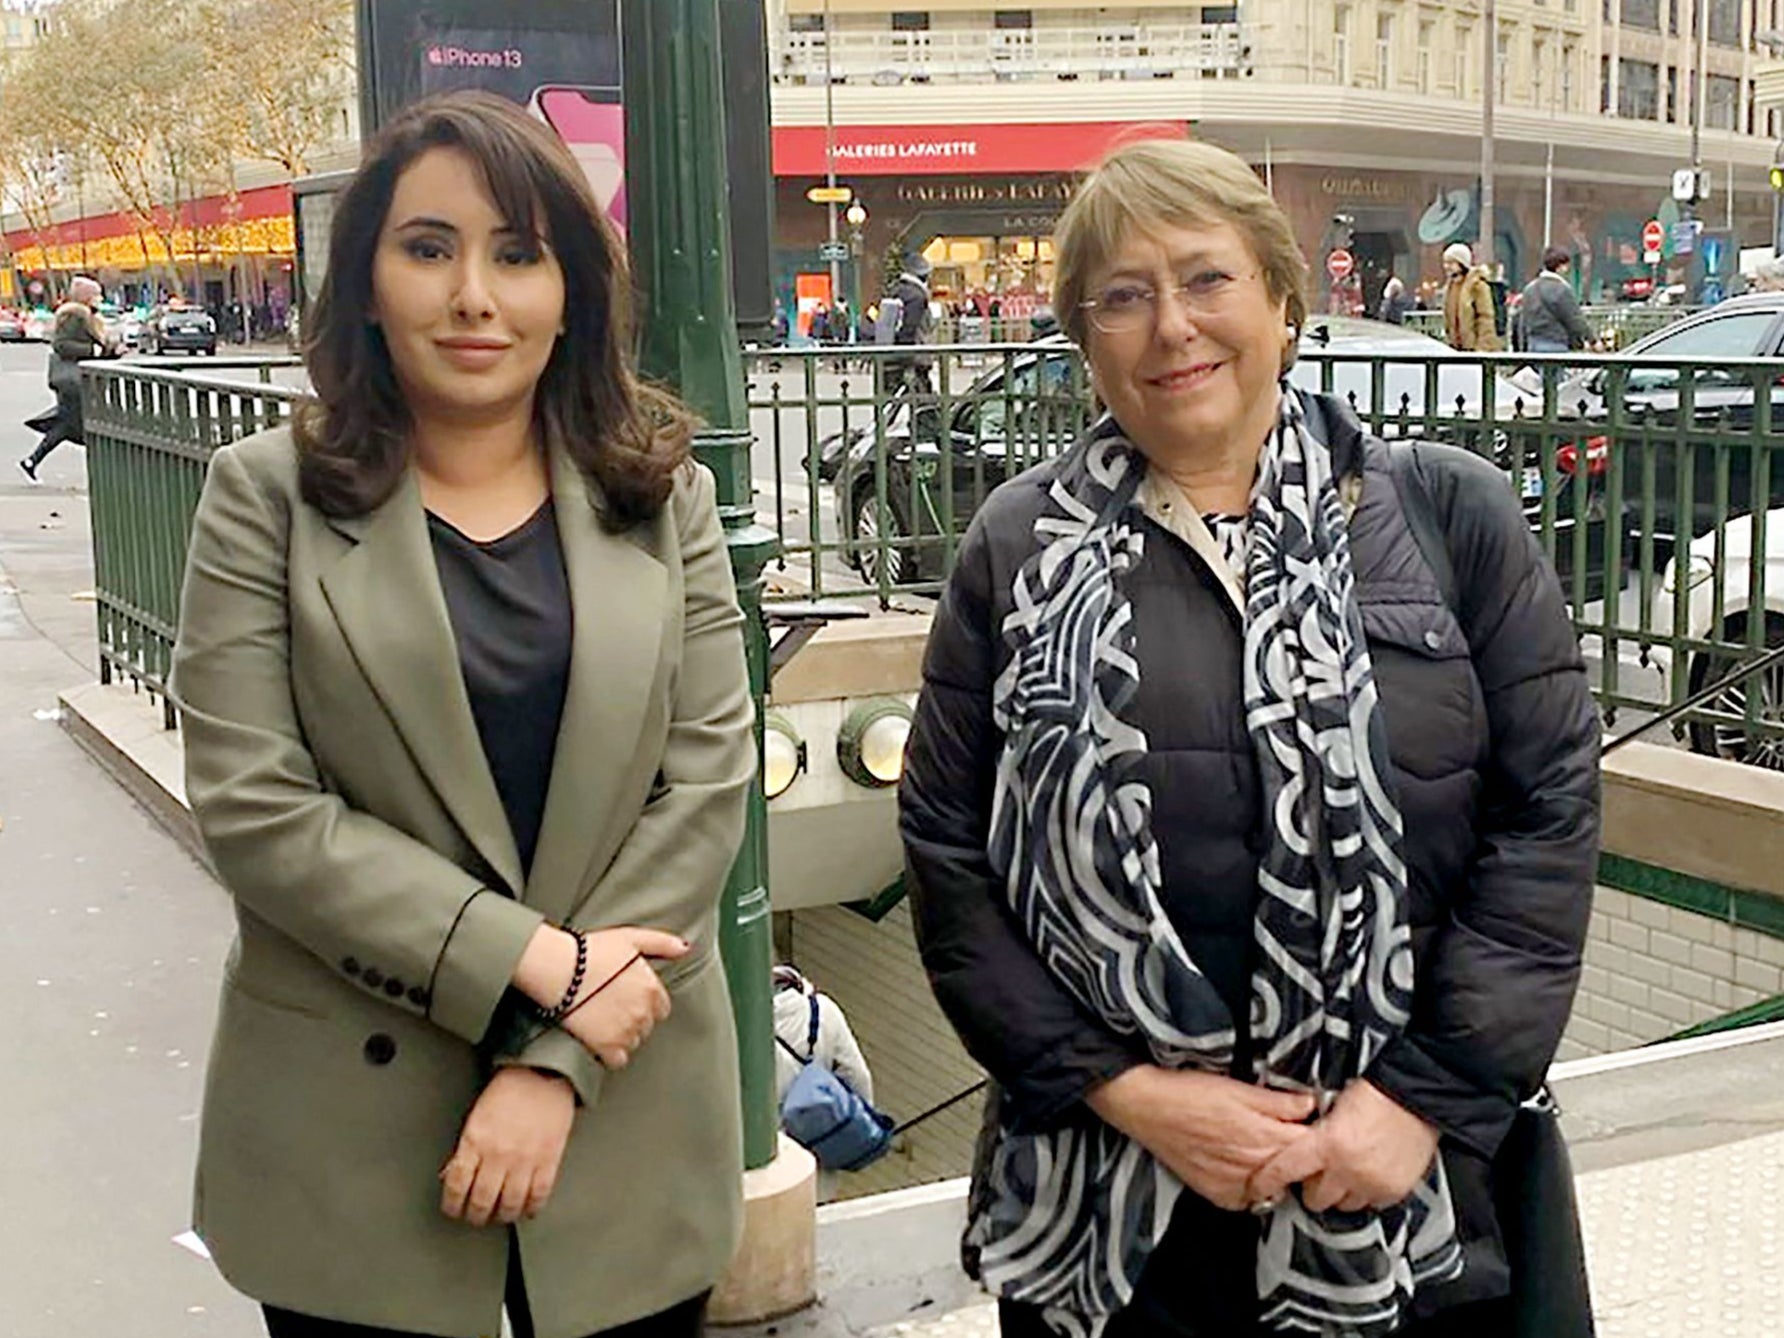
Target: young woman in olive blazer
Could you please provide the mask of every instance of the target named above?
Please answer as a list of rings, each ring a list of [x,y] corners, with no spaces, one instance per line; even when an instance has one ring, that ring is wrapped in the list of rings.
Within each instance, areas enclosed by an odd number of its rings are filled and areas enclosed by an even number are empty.
[[[709,474],[687,461],[685,418],[632,379],[622,253],[572,159],[538,123],[493,97],[454,95],[391,123],[342,199],[308,352],[317,403],[295,425],[217,451],[198,509],[172,686],[184,716],[188,795],[219,877],[235,899],[240,932],[227,968],[206,1088],[195,1225],[230,1282],[266,1306],[270,1334],[496,1334],[504,1301],[520,1335],[572,1338],[636,1324],[639,1334],[692,1334],[741,1221],[735,1043],[716,937],[720,888],[740,842],[746,787],[754,781],[751,712],[739,614]],[[495,574],[521,581],[561,694],[553,747],[532,759],[545,788],[536,821],[519,819],[474,646],[513,611],[443,580],[454,552],[474,565],[524,550],[528,562]],[[526,676],[548,659],[521,631],[481,650]],[[559,700],[549,689],[509,695],[533,726]]]

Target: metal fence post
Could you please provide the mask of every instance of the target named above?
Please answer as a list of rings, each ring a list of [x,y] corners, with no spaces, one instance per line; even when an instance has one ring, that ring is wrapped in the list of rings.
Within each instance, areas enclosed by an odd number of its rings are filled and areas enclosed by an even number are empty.
[[[762,572],[778,547],[775,533],[756,522],[752,495],[748,417],[730,277],[723,92],[717,0],[627,0],[621,13],[625,46],[628,179],[629,233],[638,279],[646,296],[640,357],[645,372],[672,384],[708,425],[695,439],[696,455],[717,477],[717,495],[746,624],[752,691],[756,700],[758,751],[766,680],[766,633],[761,614]],[[771,992],[772,938],[767,880],[766,807],[760,788],[752,786],[745,841],[725,887],[721,941],[739,1036],[746,1166],[754,1170],[773,1161],[777,1146]]]

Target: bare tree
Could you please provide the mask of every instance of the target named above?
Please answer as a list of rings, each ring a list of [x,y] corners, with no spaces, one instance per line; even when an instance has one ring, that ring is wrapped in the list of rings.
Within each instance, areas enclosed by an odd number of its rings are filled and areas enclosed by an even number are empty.
[[[213,117],[217,129],[240,155],[276,164],[293,177],[309,172],[309,158],[318,147],[340,137],[344,107],[354,95],[354,14],[351,0],[205,0],[190,11],[203,31],[199,41],[222,76],[209,82],[216,96]]]
[[[317,148],[342,137],[344,113],[354,94],[353,0],[60,0],[49,31],[4,71],[5,96],[0,99],[0,187],[15,200],[40,244],[51,222],[59,175],[65,178],[75,152],[108,180],[124,210],[133,218],[146,265],[152,237],[166,256],[173,288],[180,288],[179,243],[189,238],[195,252],[221,244],[215,221],[201,224],[192,205],[206,193],[239,200],[238,159],[256,159],[277,165],[289,176],[304,175]],[[96,66],[107,71],[103,82],[89,76]],[[198,282],[198,256],[193,255],[192,280]]]
[[[9,199],[24,221],[38,250],[48,257],[56,205],[65,198],[70,156],[60,147],[67,142],[29,94],[29,86],[19,80],[25,62],[17,59],[0,71],[0,79],[10,94],[0,100],[0,199]]]
[[[30,103],[46,137],[59,144],[83,146],[103,168],[125,209],[137,220],[139,229],[160,241],[177,288],[177,232],[198,189],[221,178],[228,147],[219,145],[205,107],[206,57],[192,8],[175,0],[62,0],[52,30],[30,50],[8,87],[9,98]],[[103,98],[85,72],[111,50],[129,50],[129,60],[108,61]]]

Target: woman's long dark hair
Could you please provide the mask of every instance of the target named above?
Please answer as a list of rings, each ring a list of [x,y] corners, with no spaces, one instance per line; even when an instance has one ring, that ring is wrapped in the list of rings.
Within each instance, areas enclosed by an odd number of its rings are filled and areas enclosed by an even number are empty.
[[[501,216],[522,236],[544,236],[558,258],[565,282],[565,326],[536,388],[535,420],[543,442],[560,446],[599,489],[604,523],[617,530],[658,514],[672,489],[674,472],[688,459],[693,420],[673,396],[640,382],[633,368],[630,282],[623,244],[595,200],[578,163],[548,126],[496,95],[471,91],[430,98],[405,109],[379,133],[335,209],[326,278],[305,324],[304,356],[315,397],[294,414],[302,496],[331,517],[363,515],[390,497],[410,461],[411,416],[394,374],[383,333],[371,320],[373,262],[398,178],[415,160],[434,147],[460,149],[475,162]]]

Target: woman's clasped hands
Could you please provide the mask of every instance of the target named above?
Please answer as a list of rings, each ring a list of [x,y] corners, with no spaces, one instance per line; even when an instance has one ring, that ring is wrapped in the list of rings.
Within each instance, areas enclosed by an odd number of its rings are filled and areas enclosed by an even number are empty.
[[[1404,1201],[1423,1177],[1437,1151],[1437,1131],[1364,1080],[1350,1083],[1324,1116],[1313,1121],[1317,1102],[1310,1094],[1274,1091],[1218,1075],[1141,1065],[1092,1090],[1087,1101],[1102,1119],[1141,1143],[1199,1195],[1225,1210],[1265,1209],[1278,1201],[1291,1185],[1300,1184],[1303,1204],[1312,1211],[1384,1207]]]
[[[440,1172],[443,1214],[471,1225],[508,1224],[538,1215],[553,1191],[575,1115],[576,1095],[568,1080],[556,1074],[519,1066],[498,1069],[468,1114],[453,1153]],[[558,1023],[608,1069],[622,1069],[671,1011],[671,998],[649,961],[684,958],[692,946],[678,936],[655,929],[625,926],[585,932],[586,960],[576,998]],[[535,932],[516,972],[515,984],[543,1008],[561,1002],[576,969],[576,935],[545,925]]]
[[[1308,1127],[1309,1138],[1285,1148],[1253,1175],[1249,1190],[1252,1203],[1271,1203],[1293,1184],[1300,1184],[1302,1201],[1309,1210],[1319,1212],[1335,1209],[1347,1211],[1389,1207],[1406,1200],[1424,1177],[1438,1152],[1438,1131],[1364,1079],[1350,1081],[1324,1116]]]

